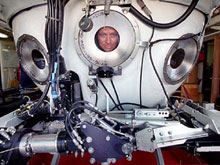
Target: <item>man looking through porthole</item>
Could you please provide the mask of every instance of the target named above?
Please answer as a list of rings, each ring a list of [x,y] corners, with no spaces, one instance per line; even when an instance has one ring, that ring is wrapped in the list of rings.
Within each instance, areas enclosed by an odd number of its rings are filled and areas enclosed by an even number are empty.
[[[106,26],[107,27],[102,27],[101,30],[100,28],[96,34],[95,39],[96,44],[98,48],[105,52],[110,52],[112,51],[118,46],[119,42],[119,37],[118,33],[114,28]]]

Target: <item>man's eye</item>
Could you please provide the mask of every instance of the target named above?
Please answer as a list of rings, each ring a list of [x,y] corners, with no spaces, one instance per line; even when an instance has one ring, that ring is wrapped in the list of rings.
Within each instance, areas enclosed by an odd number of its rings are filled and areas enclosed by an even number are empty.
[[[115,37],[113,38],[117,37],[117,34],[111,34],[111,37]]]
[[[101,34],[98,36],[102,37],[105,37],[105,34]]]

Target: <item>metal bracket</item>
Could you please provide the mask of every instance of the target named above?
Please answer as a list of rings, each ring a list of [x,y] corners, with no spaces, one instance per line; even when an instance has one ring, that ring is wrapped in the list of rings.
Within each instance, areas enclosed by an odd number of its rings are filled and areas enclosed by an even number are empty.
[[[97,75],[97,71],[96,70],[93,66],[92,64],[90,67],[89,65],[89,75],[92,76],[96,76]],[[120,66],[112,68],[114,69],[114,75],[118,75],[116,76],[121,75],[122,75],[122,67]]]
[[[132,1],[130,0],[112,0],[112,1],[111,5],[115,5],[122,6],[131,5]],[[89,5],[92,6],[105,5],[106,4],[106,0],[93,0],[89,2]]]
[[[199,122],[203,124],[205,128],[208,128],[218,134],[220,134],[220,122],[219,120],[220,116],[220,112],[215,110],[207,110],[204,108],[191,103],[193,106],[197,106],[197,108],[196,109],[191,107],[187,105],[186,105],[180,109],[184,110],[187,113],[191,115],[193,117]]]
[[[135,136],[137,145],[137,149],[143,151],[153,152],[155,151],[155,147],[153,141],[153,129],[151,128],[146,128],[136,133]]]

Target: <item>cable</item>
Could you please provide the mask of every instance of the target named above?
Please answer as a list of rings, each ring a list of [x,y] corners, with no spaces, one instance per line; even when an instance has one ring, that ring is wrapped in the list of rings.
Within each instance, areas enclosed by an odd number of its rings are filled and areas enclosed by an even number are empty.
[[[114,106],[111,110],[110,108],[110,111],[114,111],[113,110],[121,105],[121,106],[124,105],[132,105],[137,106],[141,108],[149,108],[149,107],[142,105],[134,103],[124,102],[126,103],[122,103],[119,105]]]
[[[119,97],[117,91],[113,82],[112,78],[110,78],[111,84],[114,90],[118,103],[121,110],[124,110],[122,106],[121,105]]]
[[[201,35],[203,33],[201,32],[198,33],[190,36],[189,37],[175,38],[160,39],[156,40],[152,42],[151,41],[149,47],[157,43],[167,41],[178,41],[190,39]]]
[[[143,70],[144,55],[145,54],[146,48],[144,48],[142,55],[141,63],[140,72],[139,88],[139,94],[140,104],[140,108],[142,105],[142,84]],[[154,35],[155,28],[153,26],[152,31],[152,33],[150,38],[148,42],[150,43]],[[153,19],[151,15],[149,15],[150,18],[153,22]]]
[[[150,61],[152,65],[154,71],[158,79],[160,84],[167,99],[168,103],[170,103],[171,106],[173,104],[171,103],[167,93],[164,86],[162,81],[157,71],[152,58],[152,45],[150,45],[149,49]]]
[[[79,101],[75,102],[72,106],[70,113],[71,112],[73,108],[74,110],[78,108],[77,107],[81,105],[82,104],[87,105],[87,107],[84,106],[84,108],[85,108],[98,114],[103,117],[105,117],[105,116],[102,112],[97,110],[92,104],[87,101]]]
[[[192,0],[192,1],[189,7],[188,8],[179,18],[172,22],[168,23],[160,23],[154,22],[150,20],[144,16],[136,9],[132,6],[131,5],[130,11],[132,14],[145,24],[151,26],[155,28],[159,28],[164,29],[171,28],[175,26],[176,26],[184,21],[192,12],[195,8],[197,4],[200,1],[198,0]]]
[[[140,108],[142,105],[142,84],[143,70],[143,66],[144,56],[146,49],[145,47],[142,54],[141,62],[140,73],[139,87],[139,94],[140,104]]]
[[[109,92],[100,78],[98,78],[98,79],[106,92],[107,92],[108,96],[110,97],[112,101],[115,105],[116,107],[117,105],[113,98]],[[120,110],[118,107],[116,108],[119,110]]]
[[[98,94],[96,92],[95,97],[96,97],[95,100],[96,98],[95,103],[95,107],[97,107],[98,99]]]

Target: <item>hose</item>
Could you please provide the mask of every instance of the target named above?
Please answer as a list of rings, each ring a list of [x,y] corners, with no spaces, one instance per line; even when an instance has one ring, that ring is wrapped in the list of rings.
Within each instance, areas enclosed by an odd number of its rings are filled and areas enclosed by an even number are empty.
[[[172,22],[168,23],[159,23],[152,21],[151,20],[147,18],[143,15],[135,8],[132,6],[131,5],[130,11],[132,14],[145,24],[156,28],[162,29],[166,29],[174,27],[183,22],[192,12],[195,8],[197,4],[200,1],[198,0],[192,0],[191,4],[190,5],[183,15],[179,17],[179,18]]]

